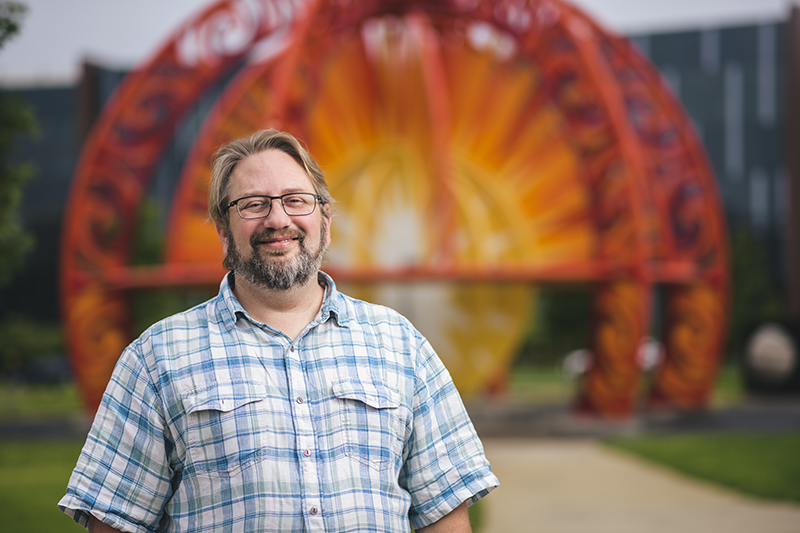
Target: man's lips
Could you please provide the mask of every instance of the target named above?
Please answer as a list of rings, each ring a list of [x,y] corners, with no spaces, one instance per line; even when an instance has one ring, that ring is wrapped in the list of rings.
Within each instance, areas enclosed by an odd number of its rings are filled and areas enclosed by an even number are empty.
[[[301,235],[273,235],[271,236],[261,235],[259,236],[254,236],[252,240],[253,244],[257,247],[263,247],[275,249],[282,249],[290,246],[295,242],[301,240]]]
[[[295,237],[287,237],[285,238],[262,240],[261,243],[264,244],[275,244],[288,243],[297,240],[297,238]]]

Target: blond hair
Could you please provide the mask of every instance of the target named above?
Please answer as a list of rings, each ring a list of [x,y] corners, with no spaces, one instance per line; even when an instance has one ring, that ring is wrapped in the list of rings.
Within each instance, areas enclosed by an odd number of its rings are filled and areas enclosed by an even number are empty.
[[[230,176],[239,162],[250,156],[269,150],[280,150],[291,156],[305,171],[312,183],[316,194],[322,197],[321,205],[332,204],[333,200],[329,192],[324,175],[317,163],[302,144],[291,134],[272,129],[258,131],[247,137],[241,138],[222,145],[213,157],[211,179],[208,192],[208,204],[209,216],[213,223],[227,232],[229,228]],[[323,216],[330,219],[330,210],[321,207]]]

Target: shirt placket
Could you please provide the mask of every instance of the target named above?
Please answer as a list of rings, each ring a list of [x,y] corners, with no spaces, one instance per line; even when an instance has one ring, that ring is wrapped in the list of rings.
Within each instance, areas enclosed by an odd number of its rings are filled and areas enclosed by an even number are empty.
[[[297,340],[286,349],[285,355],[287,363],[289,387],[292,399],[293,415],[296,431],[296,451],[299,463],[299,472],[301,481],[303,513],[307,531],[324,531],[322,502],[318,471],[318,453],[315,435],[308,398],[308,389],[299,348]]]

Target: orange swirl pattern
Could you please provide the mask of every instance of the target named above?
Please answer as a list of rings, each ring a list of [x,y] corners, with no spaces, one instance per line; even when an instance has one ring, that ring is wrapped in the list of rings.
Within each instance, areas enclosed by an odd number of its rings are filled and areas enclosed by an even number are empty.
[[[700,284],[673,288],[668,300],[664,343],[668,356],[656,374],[649,399],[650,405],[654,407],[679,407],[685,409],[695,409],[699,406],[707,405],[718,370],[718,360],[712,355],[720,353],[721,338],[719,328],[724,322],[725,309],[721,306],[726,300],[717,288]]]
[[[635,357],[640,339],[648,332],[653,285],[667,283],[666,358],[650,395],[651,404],[693,409],[704,406],[713,380],[724,328],[727,299],[727,252],[722,214],[712,174],[687,117],[649,64],[622,38],[609,34],[567,3],[556,0],[431,0],[343,2],[331,1],[221,0],[183,27],[153,60],[127,78],[85,148],[69,205],[62,266],[62,299],[74,367],[89,409],[96,405],[113,361],[129,338],[126,291],[165,285],[217,284],[221,276],[219,239],[205,220],[209,156],[221,143],[267,126],[285,129],[304,139],[325,170],[336,202],[332,246],[325,268],[354,295],[393,305],[411,316],[441,354],[463,394],[479,393],[504,381],[535,304],[535,284],[576,281],[596,286],[591,346],[595,362],[579,389],[577,405],[582,412],[616,417],[630,415],[637,407],[638,370]],[[194,139],[171,208],[163,266],[130,268],[128,260],[136,215],[162,151],[183,115],[206,89],[237,67]]]
[[[633,411],[635,394],[638,385],[639,371],[636,356],[640,341],[647,333],[650,304],[650,289],[644,284],[633,282],[604,283],[597,291],[594,306],[594,320],[590,345],[593,356],[590,369],[581,383],[577,403],[577,410],[582,413],[595,413],[599,411],[608,417],[618,418],[627,416]]]

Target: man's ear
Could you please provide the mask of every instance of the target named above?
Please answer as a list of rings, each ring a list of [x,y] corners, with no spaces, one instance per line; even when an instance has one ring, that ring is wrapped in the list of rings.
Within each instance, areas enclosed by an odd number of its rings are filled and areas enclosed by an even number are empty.
[[[227,230],[216,224],[215,223],[215,228],[216,232],[220,239],[222,246],[223,254],[227,256],[228,250],[227,251],[228,243],[228,237],[227,239],[228,234]]]
[[[329,246],[331,242],[331,227],[332,219],[329,204],[324,204],[323,207],[327,214],[325,218],[325,222],[326,230],[325,232],[326,246]]]

